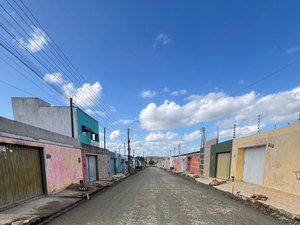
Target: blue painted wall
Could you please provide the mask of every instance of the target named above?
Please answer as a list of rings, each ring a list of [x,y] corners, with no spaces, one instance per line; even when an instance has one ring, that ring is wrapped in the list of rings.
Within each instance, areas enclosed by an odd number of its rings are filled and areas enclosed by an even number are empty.
[[[114,167],[117,167],[117,157],[116,153],[113,152],[109,152],[109,168],[110,176],[115,175],[117,171],[117,168]]]
[[[98,121],[93,118],[77,107],[77,116],[78,132],[78,136],[81,143],[88,144],[90,145],[91,143],[91,132],[82,132],[82,126],[85,126],[89,128],[96,136],[96,141],[100,142],[99,141],[99,126]]]
[[[121,154],[117,154],[117,171],[118,173],[122,173],[122,159]]]

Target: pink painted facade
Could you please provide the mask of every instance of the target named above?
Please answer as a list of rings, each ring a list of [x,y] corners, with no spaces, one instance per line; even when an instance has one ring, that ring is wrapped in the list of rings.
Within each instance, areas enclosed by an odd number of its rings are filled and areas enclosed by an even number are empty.
[[[49,195],[59,191],[63,190],[67,187],[72,183],[78,183],[83,180],[82,163],[81,151],[79,148],[67,147],[62,145],[58,145],[38,142],[24,139],[20,138],[2,137],[0,135],[0,142],[4,143],[27,146],[37,147],[43,150],[44,166],[46,186],[46,190]]]
[[[45,168],[46,174],[47,188],[48,194],[54,193],[62,190],[69,186],[72,183],[79,183],[81,179],[83,181],[82,163],[81,150],[73,148],[59,146],[49,145],[44,145]]]

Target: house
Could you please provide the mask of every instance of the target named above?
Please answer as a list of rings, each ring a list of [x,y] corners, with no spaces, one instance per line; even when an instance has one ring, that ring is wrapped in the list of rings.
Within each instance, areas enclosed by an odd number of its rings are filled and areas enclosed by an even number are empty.
[[[109,151],[106,149],[100,148],[95,146],[83,144],[81,144],[82,157],[83,161],[83,169],[84,173],[83,174],[85,183],[89,183],[94,181],[97,180],[108,177],[110,175],[109,168]]]
[[[192,174],[199,174],[200,162],[200,151],[195,151],[197,152],[193,152],[186,154],[186,172],[188,172]]]
[[[210,177],[223,179],[225,180],[229,180],[230,178],[230,168],[231,160],[232,144],[232,140],[229,140],[224,142],[211,145],[210,170]]]
[[[209,140],[205,142],[204,153],[203,157],[201,159],[200,171],[200,175],[204,176],[205,177],[209,177],[210,167],[211,150],[211,146],[218,143],[218,139],[214,138],[214,139]]]
[[[264,186],[265,187],[279,190],[285,192],[300,195],[300,127],[300,123],[294,125],[290,125],[285,127],[265,132],[245,137],[234,139],[232,146],[231,169],[231,176],[237,181],[241,181]]]
[[[30,199],[45,195],[50,195],[59,191],[63,190],[72,183],[80,183],[83,179],[81,147],[80,142],[76,139],[36,127],[19,122],[0,117],[0,192],[1,196],[0,201],[0,208],[4,208],[17,203]]]
[[[12,104],[13,114],[14,120],[37,127],[38,127],[63,135],[79,139],[81,143],[90,145],[94,145],[99,147],[99,126],[98,121],[93,118],[78,107],[73,107],[73,111],[69,106],[53,106],[46,102],[38,98],[28,98],[12,97]]]
[[[63,135],[76,138],[80,141],[82,152],[84,181],[88,183],[104,177],[109,176],[107,169],[108,152],[103,149],[99,148],[99,126],[98,121],[93,118],[78,107],[74,107],[64,106],[53,106],[46,102],[38,98],[26,98],[14,97],[12,100],[13,115],[15,120],[24,123],[51,131]],[[97,148],[91,148],[87,145],[95,146]]]

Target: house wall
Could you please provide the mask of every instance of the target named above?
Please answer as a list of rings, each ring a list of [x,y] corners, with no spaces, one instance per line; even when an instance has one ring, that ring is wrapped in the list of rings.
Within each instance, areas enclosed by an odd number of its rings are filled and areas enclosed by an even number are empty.
[[[209,177],[210,167],[211,148],[211,146],[217,143],[217,139],[213,139],[211,140],[210,140],[205,143],[204,154],[204,171],[203,176],[205,177]]]
[[[192,174],[199,174],[199,172],[200,154],[195,154],[197,155],[193,155],[189,156],[188,154],[187,158],[190,157],[191,157],[191,161],[190,168],[191,166],[190,170]]]
[[[117,154],[117,173],[122,173],[122,167],[121,154]]]
[[[179,171],[179,168],[178,157],[174,158],[173,159],[174,170],[177,172]]]
[[[46,191],[50,194],[64,189],[72,183],[79,183],[83,179],[82,166],[82,159],[81,155],[80,144],[78,140],[42,129],[15,121],[0,117],[0,142],[5,143],[35,147],[39,147],[43,150],[44,166],[45,173]]]
[[[232,140],[230,140],[228,141],[216,144],[211,146],[211,150],[210,165],[210,177],[216,177],[216,173],[217,159],[217,154],[220,153],[231,153],[232,151]]]
[[[49,195],[56,192],[63,190],[67,187],[72,183],[79,183],[83,179],[82,166],[81,161],[82,163],[81,153],[80,149],[76,148],[68,147],[57,145],[25,140],[22,140],[22,137],[17,138],[5,137],[0,136],[0,142],[5,143],[28,146],[35,147],[43,148],[43,156],[45,164],[44,166],[46,183],[46,190]]]
[[[113,162],[116,161],[116,165],[117,165],[117,161],[116,154],[115,152],[110,152],[109,150],[109,170],[110,176],[115,175],[115,173],[113,169],[113,166],[111,166],[115,163]]]
[[[57,133],[63,135],[71,137],[71,122],[70,107],[55,107],[50,105],[49,103],[45,102],[38,98],[12,98],[12,102],[13,114],[14,120],[37,127]],[[75,138],[78,138],[77,131],[77,125],[76,108],[74,108],[73,113],[74,117],[73,118],[75,134]],[[46,115],[47,119],[44,119]]]
[[[295,194],[300,195],[300,182],[296,179],[296,175],[294,171],[300,171],[300,153],[299,149],[300,143],[300,124],[288,126],[278,129],[254,135],[236,139],[233,141],[231,169],[231,176],[234,176],[236,181],[243,181],[244,148],[266,146],[264,175],[263,186]]]
[[[77,124],[78,122],[77,129],[78,135],[81,142],[81,143],[88,144],[92,144],[92,141],[90,132],[86,133],[86,136],[82,131],[82,125],[83,125],[91,129],[93,133],[95,133],[97,136],[97,140],[95,141],[99,142],[98,136],[99,132],[99,128],[98,121],[97,121],[90,116],[79,108],[75,108],[77,109]]]
[[[84,180],[86,183],[87,179],[87,174],[86,159],[86,155],[93,155],[97,156],[97,171],[98,179],[100,179],[105,178],[109,176],[109,158],[108,154],[109,154],[108,150],[94,146],[83,144],[81,144],[82,153],[83,161],[83,168]]]

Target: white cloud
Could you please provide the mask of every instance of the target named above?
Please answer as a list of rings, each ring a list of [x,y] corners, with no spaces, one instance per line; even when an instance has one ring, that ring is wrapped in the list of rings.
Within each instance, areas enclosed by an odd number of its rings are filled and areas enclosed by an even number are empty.
[[[162,142],[169,141],[176,137],[179,134],[171,132],[170,131],[165,133],[159,132],[151,132],[147,135],[145,139],[147,143],[148,142]]]
[[[84,111],[91,116],[96,115],[101,116],[102,117],[106,115],[106,113],[101,111],[96,111],[89,108],[88,108]]]
[[[214,93],[210,93],[204,96],[194,95],[187,98],[187,103],[183,105],[180,105],[172,101],[166,101],[162,104],[158,106],[154,103],[151,103],[141,111],[139,116],[142,129],[143,128],[151,131],[162,130],[179,127],[184,127],[204,122],[221,120],[221,123],[227,121],[227,126],[229,121],[237,124],[241,123],[248,124],[257,120],[257,115],[261,114],[263,123],[276,123],[296,119],[299,112],[300,104],[300,87],[288,91],[271,94],[264,96],[257,95],[254,91],[240,96],[228,96],[221,92]]]
[[[171,41],[171,40],[168,35],[161,33],[159,34],[155,37],[155,39],[153,45],[154,48],[161,44],[164,45],[168,45]]]
[[[141,92],[140,95],[142,98],[151,98],[155,96],[156,94],[156,92],[154,91],[149,90],[145,90]]]
[[[121,119],[113,123],[114,124],[128,125],[131,124],[137,120],[127,119]]]
[[[200,130],[197,130],[193,132],[188,134],[184,134],[183,141],[185,143],[190,143],[198,139],[200,144],[201,133]]]
[[[30,33],[30,37],[26,40],[25,41],[23,37],[19,38],[18,37],[18,41],[28,50],[32,53],[35,53],[41,50],[47,46],[50,40],[46,35],[41,29],[36,27],[32,27],[34,31]]]
[[[297,52],[300,51],[300,47],[292,47],[286,50],[287,55],[288,54],[292,54]]]
[[[89,107],[97,104],[101,96],[102,87],[100,83],[98,81],[93,84],[85,83],[80,87],[76,89],[73,83],[68,83],[64,84],[62,88],[65,96],[69,98],[70,97],[75,96],[74,99],[74,103],[78,105],[78,106]]]
[[[110,133],[109,138],[110,136],[110,140],[114,141],[120,138],[121,137],[121,133],[120,130],[114,130],[114,131]]]
[[[50,73],[46,74],[45,75],[43,78],[47,83],[52,84],[62,84],[64,81],[62,77],[62,74],[58,72],[54,73]]]
[[[164,87],[161,91],[162,93],[166,93],[169,92],[169,88],[168,87]]]
[[[184,95],[188,92],[186,90],[182,89],[183,90],[174,91],[169,94],[172,96],[177,96]]]
[[[258,126],[256,123],[255,125],[241,126],[237,126],[236,128],[235,137],[241,137],[257,133],[258,131]],[[229,129],[227,129],[221,130],[219,132],[219,137],[220,139],[225,138],[233,138],[233,128]],[[265,125],[263,124],[261,124],[261,128],[265,127]]]

